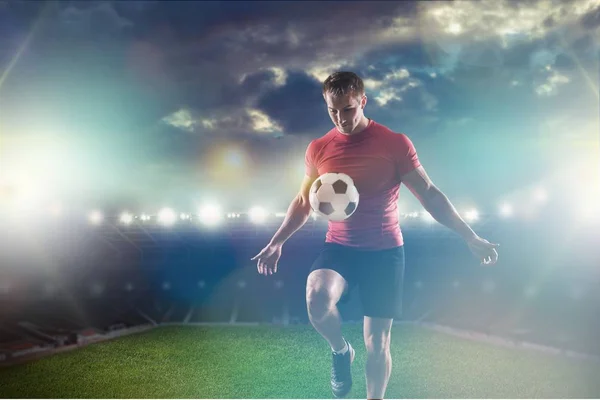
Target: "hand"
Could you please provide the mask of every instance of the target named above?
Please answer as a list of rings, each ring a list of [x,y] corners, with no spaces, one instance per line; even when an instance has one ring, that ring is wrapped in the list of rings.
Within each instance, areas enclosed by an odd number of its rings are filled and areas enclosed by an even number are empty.
[[[480,265],[489,265],[497,263],[498,255],[496,249],[500,245],[491,243],[485,239],[476,236],[466,242],[470,250],[480,261]]]
[[[273,274],[277,272],[277,264],[282,252],[282,246],[275,244],[269,244],[264,248],[255,256],[250,260],[254,260],[258,259],[257,264],[258,273],[265,276]]]

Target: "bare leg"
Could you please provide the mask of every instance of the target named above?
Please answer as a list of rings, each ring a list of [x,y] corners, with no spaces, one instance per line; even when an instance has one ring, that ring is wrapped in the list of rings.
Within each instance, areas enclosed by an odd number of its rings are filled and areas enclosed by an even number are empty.
[[[307,308],[310,321],[315,328],[327,341],[334,350],[344,349],[345,343],[343,339],[341,327],[342,323],[341,317],[338,309],[336,305],[343,293],[346,283],[342,276],[333,270],[325,269],[321,269],[312,272],[308,278],[306,294]]]
[[[365,374],[366,378],[367,394],[367,399],[383,399],[389,380],[391,374],[392,364],[390,349],[390,333],[393,319],[364,317],[364,338],[367,351],[367,357]]]
[[[340,350],[344,348],[345,344],[342,333],[341,326],[342,323],[340,314],[336,305],[329,306],[325,305],[313,306],[312,311],[309,306],[309,319],[314,327],[328,342],[332,349],[336,350]]]

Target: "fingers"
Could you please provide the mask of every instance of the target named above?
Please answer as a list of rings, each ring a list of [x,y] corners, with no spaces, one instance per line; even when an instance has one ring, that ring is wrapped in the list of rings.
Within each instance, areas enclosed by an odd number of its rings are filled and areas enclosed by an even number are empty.
[[[481,260],[481,265],[492,265],[496,263],[498,259],[498,254],[495,249],[492,249],[492,251],[491,255],[485,255]]]
[[[492,258],[492,263],[496,263],[498,259],[498,257],[499,257],[497,252],[494,248]]]
[[[265,276],[270,275],[273,273],[271,267],[267,266],[263,260],[259,259],[257,266],[258,273]]]
[[[275,274],[277,271],[277,265],[271,266],[269,266],[259,259],[257,266],[258,274],[266,276]]]

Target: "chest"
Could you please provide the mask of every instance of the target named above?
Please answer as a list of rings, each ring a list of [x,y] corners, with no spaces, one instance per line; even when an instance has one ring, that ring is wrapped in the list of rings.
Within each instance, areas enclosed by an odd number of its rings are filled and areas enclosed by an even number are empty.
[[[316,165],[319,175],[329,172],[345,173],[353,179],[360,194],[370,194],[387,189],[399,183],[395,159],[392,150],[373,141],[365,141],[356,143],[330,143],[317,159]]]

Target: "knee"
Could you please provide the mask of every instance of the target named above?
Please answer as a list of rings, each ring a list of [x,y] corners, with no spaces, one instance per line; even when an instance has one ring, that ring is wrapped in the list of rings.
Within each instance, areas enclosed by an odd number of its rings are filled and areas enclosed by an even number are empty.
[[[372,334],[365,337],[365,344],[368,355],[374,355],[379,356],[389,354],[390,348],[390,339],[391,339],[389,334]]]
[[[322,288],[312,287],[307,287],[306,295],[306,299],[308,312],[310,317],[317,320],[323,318],[331,307],[333,305],[332,298],[328,291]]]

